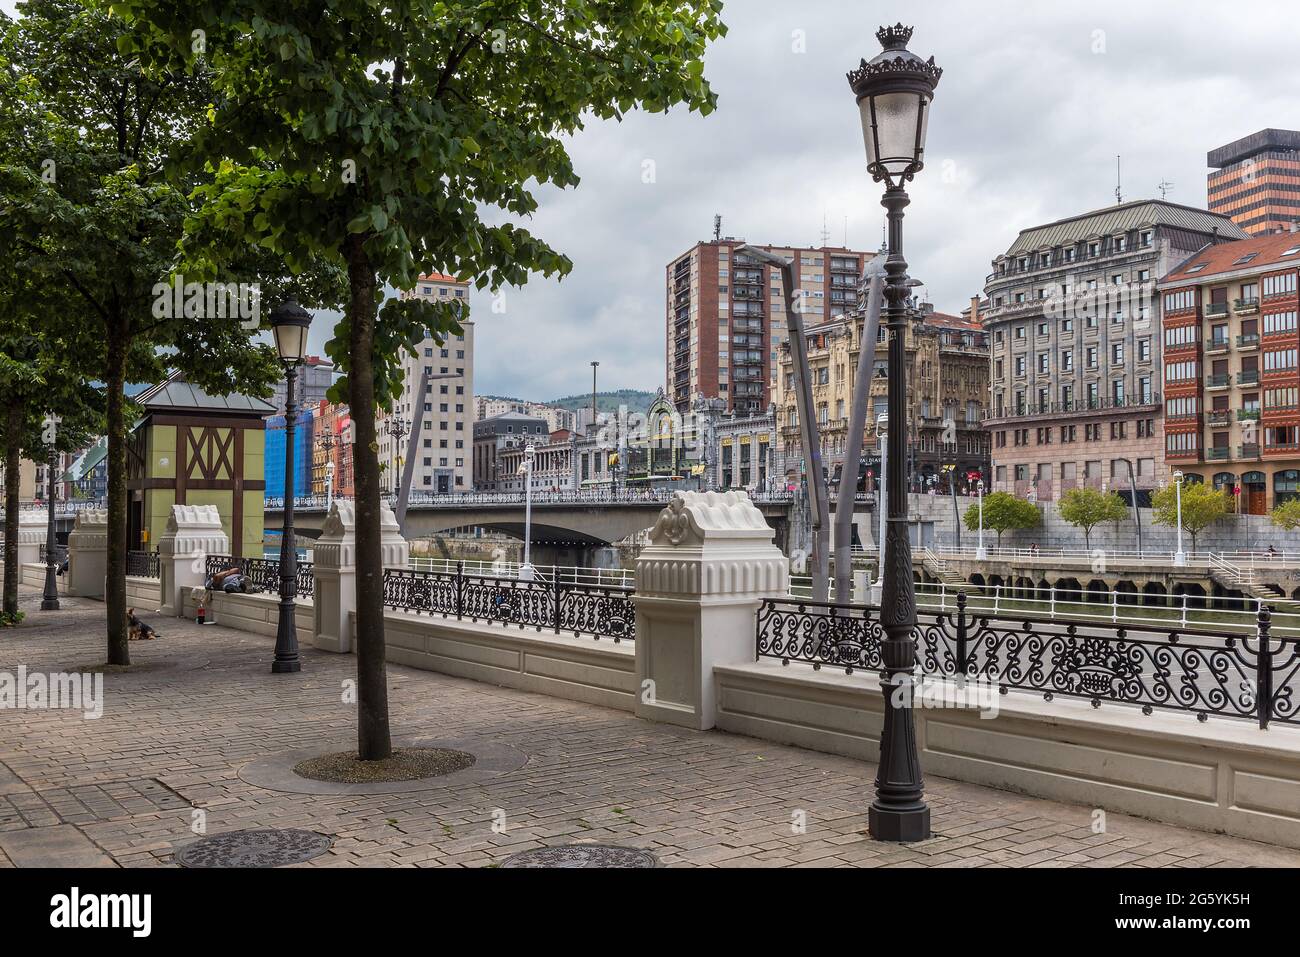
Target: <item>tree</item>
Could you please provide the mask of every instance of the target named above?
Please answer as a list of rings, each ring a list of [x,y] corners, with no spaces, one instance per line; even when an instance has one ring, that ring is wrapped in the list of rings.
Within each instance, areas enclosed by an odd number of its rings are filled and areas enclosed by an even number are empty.
[[[200,191],[203,218],[219,227],[213,233],[273,248],[297,271],[315,254],[346,267],[350,293],[327,350],[344,376],[332,396],[349,404],[353,414],[357,536],[358,748],[363,761],[390,755],[385,665],[380,528],[380,480],[374,410],[389,406],[401,385],[400,359],[430,335],[441,342],[465,317],[448,304],[390,298],[379,310],[382,288],[411,289],[422,271],[472,277],[480,289],[522,284],[532,272],[566,275],[571,261],[512,221],[535,212],[534,185],[575,186],[578,182],[563,139],[581,129],[587,117],[618,118],[638,105],[657,112],[679,103],[708,114],[717,102],[702,74],[706,42],[724,33],[717,0],[592,0],[508,0],[498,3],[420,0],[337,0],[327,6],[246,0],[199,6],[179,0],[124,0],[115,5],[136,27],[120,48],[154,70],[209,69],[217,94],[208,122],[197,134],[193,165],[216,170],[215,182]]]
[[[193,315],[155,315],[155,285],[170,280],[190,203],[184,190],[169,179],[168,162],[204,118],[212,92],[203,74],[193,71],[145,72],[139,63],[117,49],[124,24],[93,0],[89,6],[69,0],[24,0],[16,26],[4,33],[1,57],[22,87],[37,98],[39,109],[28,112],[23,142],[0,144],[0,228],[17,249],[19,265],[60,288],[59,337],[83,372],[105,383],[108,490],[106,598],[108,663],[129,664],[125,585],[127,538],[125,441],[130,404],[123,389],[128,381],[156,381],[175,367],[200,386],[221,395],[234,389],[267,395],[277,372],[269,347],[255,345],[239,322],[197,320]]]
[[[1293,498],[1275,506],[1270,515],[1272,523],[1285,530],[1294,530],[1300,527],[1300,498]]]
[[[1233,506],[1232,495],[1225,489],[1217,489],[1203,482],[1184,483],[1182,484],[1181,499],[1182,526],[1191,536],[1194,551],[1199,533],[1231,511]],[[1172,484],[1152,492],[1153,523],[1177,527],[1178,504],[1177,488]]]
[[[1090,533],[1095,526],[1104,522],[1122,520],[1128,516],[1128,507],[1116,492],[1104,493],[1093,488],[1077,487],[1069,490],[1063,494],[1058,504],[1058,513],[1065,522],[1084,530],[1086,546],[1090,549]]]
[[[1006,492],[994,492],[983,496],[983,526],[997,532],[999,548],[1001,546],[1002,534],[1006,530],[1036,527],[1040,522],[1040,515],[1035,505]],[[968,530],[976,531],[980,526],[980,507],[978,502],[968,507],[964,517],[965,524]]]

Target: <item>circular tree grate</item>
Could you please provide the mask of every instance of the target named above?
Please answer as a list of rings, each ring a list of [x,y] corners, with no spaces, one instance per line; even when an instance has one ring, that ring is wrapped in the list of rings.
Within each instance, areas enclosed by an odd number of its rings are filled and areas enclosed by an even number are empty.
[[[567,845],[532,849],[517,853],[507,858],[500,866],[508,868],[655,868],[658,864],[657,860],[651,853],[639,849],[607,845]]]
[[[324,853],[332,844],[331,838],[311,831],[291,829],[262,829],[229,832],[202,839],[179,849],[173,854],[173,860],[182,866],[192,868],[252,868],[275,867],[307,861]]]

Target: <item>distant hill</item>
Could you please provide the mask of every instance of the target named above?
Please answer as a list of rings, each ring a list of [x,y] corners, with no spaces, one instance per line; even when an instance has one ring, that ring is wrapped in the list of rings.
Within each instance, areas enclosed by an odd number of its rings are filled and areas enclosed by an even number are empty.
[[[596,393],[597,412],[617,412],[621,406],[626,406],[629,412],[646,413],[655,396],[654,392],[641,390],[623,389],[618,391]],[[586,393],[559,398],[546,403],[575,411],[579,409],[589,409],[591,405],[591,393]]]

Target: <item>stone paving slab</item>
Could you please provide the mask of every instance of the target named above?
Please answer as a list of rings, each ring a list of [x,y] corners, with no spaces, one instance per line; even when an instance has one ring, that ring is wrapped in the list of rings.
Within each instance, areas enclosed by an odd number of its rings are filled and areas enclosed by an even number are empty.
[[[559,844],[594,843],[643,848],[669,867],[775,867],[1298,866],[1300,852],[1108,813],[1106,833],[1092,833],[1092,810],[935,777],[926,781],[935,837],[913,846],[878,844],[864,834],[875,768],[868,763],[716,732],[696,733],[595,706],[389,665],[393,738],[490,741],[521,753],[527,762],[501,773],[390,793],[302,794],[268,789],[247,781],[244,770],[273,755],[352,740],[356,705],[345,703],[346,682],[355,677],[355,658],[305,649],[301,674],[270,675],[273,639],[145,614],[164,637],[130,649],[148,668],[105,676],[104,716],[89,722],[73,711],[0,711],[0,866],[172,866],[172,850],[208,833],[267,827],[314,829],[335,839],[329,853],[295,866],[494,867],[517,851]],[[32,612],[21,627],[0,632],[0,669],[62,670],[103,660],[102,604],[82,599],[56,613]]]

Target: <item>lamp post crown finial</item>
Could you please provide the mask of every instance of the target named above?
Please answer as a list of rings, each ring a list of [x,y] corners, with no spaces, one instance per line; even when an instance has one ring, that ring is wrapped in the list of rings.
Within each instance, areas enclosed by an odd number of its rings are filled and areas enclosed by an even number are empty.
[[[885,50],[904,50],[914,31],[911,26],[906,26],[899,22],[894,27],[884,26],[880,27],[875,35]]]

